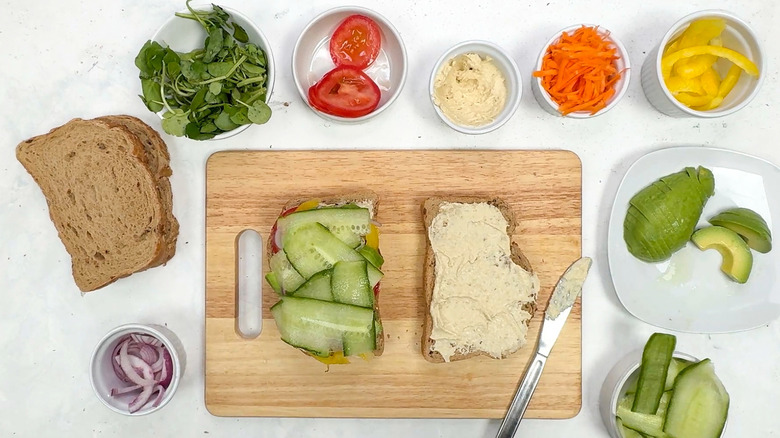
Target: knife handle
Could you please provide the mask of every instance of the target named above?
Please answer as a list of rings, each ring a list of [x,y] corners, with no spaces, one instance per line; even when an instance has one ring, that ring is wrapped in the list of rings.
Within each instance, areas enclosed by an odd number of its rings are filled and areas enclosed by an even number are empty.
[[[530,364],[526,373],[515,394],[508,411],[497,432],[496,438],[513,438],[521,421],[542,374],[547,358],[541,354],[537,353]]]

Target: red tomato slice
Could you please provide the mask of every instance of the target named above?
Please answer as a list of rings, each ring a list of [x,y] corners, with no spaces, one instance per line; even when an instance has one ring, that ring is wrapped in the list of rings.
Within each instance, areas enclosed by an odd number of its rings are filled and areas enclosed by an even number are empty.
[[[377,57],[381,46],[381,32],[377,24],[371,18],[358,14],[349,16],[341,22],[332,35],[329,46],[332,59],[336,66],[350,66],[365,70]]]
[[[342,117],[354,118],[368,114],[375,110],[380,101],[381,93],[376,83],[360,69],[346,66],[340,66],[325,74],[321,80],[310,87],[308,95],[311,106],[325,113]]]

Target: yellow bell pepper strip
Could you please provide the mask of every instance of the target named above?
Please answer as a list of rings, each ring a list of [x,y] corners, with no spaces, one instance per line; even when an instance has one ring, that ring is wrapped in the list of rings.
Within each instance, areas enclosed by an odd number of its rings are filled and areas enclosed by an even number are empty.
[[[720,83],[717,94],[710,103],[699,106],[693,106],[692,109],[699,111],[707,111],[718,107],[722,103],[725,98],[731,91],[738,81],[743,69],[735,65],[732,65],[724,79]]]
[[[339,364],[348,364],[351,362],[344,356],[342,351],[337,351],[326,357],[321,357],[313,355],[311,356],[326,365]]]
[[[370,226],[370,232],[365,236],[366,242],[366,246],[376,249],[378,249],[379,245],[379,232],[378,228],[372,223]]]
[[[713,93],[705,93],[700,78],[686,78],[679,76],[672,76],[665,79],[665,84],[669,91],[674,95],[683,92],[690,93],[698,95],[711,94],[714,96],[717,92],[717,87]]]
[[[705,45],[715,38],[720,36],[726,26],[725,20],[718,18],[700,19],[692,22],[680,37],[679,49],[684,49],[690,47]]]
[[[319,206],[320,202],[320,201],[316,199],[311,199],[313,200],[309,200],[302,203],[297,207],[295,211],[297,212],[315,209]]]
[[[759,72],[757,66],[749,59],[743,55],[733,50],[724,47],[712,46],[694,46],[679,50],[662,58],[661,63],[661,68],[663,77],[670,77],[674,65],[677,61],[699,55],[712,55],[729,60],[746,72],[752,76],[758,76]]]
[[[718,94],[721,79],[717,71],[712,67],[710,67],[702,73],[699,79],[699,82],[703,91],[703,94],[714,96]],[[707,56],[706,54],[701,56]]]
[[[674,66],[674,73],[684,78],[694,78],[698,77],[711,68],[718,58],[713,55],[699,55],[688,58],[679,60]]]
[[[709,105],[716,96],[700,95],[695,95],[690,93],[682,92],[675,95],[676,99],[688,107],[701,106]]]
[[[665,56],[678,50],[679,50],[679,38],[667,45],[666,49],[664,51],[663,56]]]
[[[676,41],[676,50],[684,49],[690,47],[707,45],[722,46],[720,36],[726,26],[725,20],[717,18],[711,19],[703,19],[692,22]],[[699,76],[709,67],[717,61],[717,57],[710,55],[700,55],[695,57],[680,60],[675,66],[675,73],[686,78],[693,78]],[[667,54],[673,52],[668,50]]]

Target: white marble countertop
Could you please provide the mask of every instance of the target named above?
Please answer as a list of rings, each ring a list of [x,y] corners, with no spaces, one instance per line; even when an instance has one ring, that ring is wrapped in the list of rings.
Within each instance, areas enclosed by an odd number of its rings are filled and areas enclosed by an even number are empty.
[[[676,145],[706,145],[742,151],[780,164],[778,145],[780,40],[776,30],[780,6],[771,0],[613,2],[605,0],[439,1],[356,2],[388,17],[403,35],[409,55],[409,75],[405,90],[391,109],[369,123],[353,127],[327,123],[308,110],[292,85],[290,58],[297,35],[311,18],[328,8],[343,5],[335,0],[312,0],[303,2],[223,0],[219,3],[242,11],[257,22],[271,42],[278,67],[271,105],[275,113],[269,123],[223,141],[199,142],[165,136],[172,158],[174,211],[181,224],[176,256],[165,266],[131,276],[83,297],[70,276],[70,261],[50,221],[43,195],[14,157],[15,144],[74,118],[119,113],[137,115],[159,130],[159,121],[138,100],[140,89],[133,61],[138,49],[173,12],[183,7],[183,0],[32,1],[6,0],[0,34],[4,62],[0,72],[0,145],[0,404],[0,436],[151,436],[384,437],[493,437],[500,422],[483,420],[404,420],[217,418],[208,413],[204,405],[204,166],[210,153],[230,149],[486,148],[507,149],[569,149],[581,156],[583,168],[583,253],[594,257],[595,263],[583,295],[583,396],[581,413],[570,420],[524,420],[517,436],[578,437],[608,436],[598,414],[597,396],[604,376],[619,356],[642,345],[654,328],[629,315],[617,300],[606,261],[607,220],[619,181],[632,162],[649,151]],[[659,114],[645,99],[639,81],[639,65],[673,22],[693,11],[712,8],[731,9],[751,24],[763,43],[768,67],[762,91],[747,108],[731,116],[714,120],[674,119]],[[624,41],[635,69],[627,94],[616,109],[591,121],[555,118],[542,110],[531,96],[528,77],[542,44],[558,29],[580,22],[601,24]],[[174,400],[159,413],[139,418],[124,417],[107,410],[93,394],[88,377],[89,357],[97,341],[111,328],[128,322],[163,323],[180,336],[190,360]],[[427,97],[428,78],[435,59],[448,47],[465,39],[485,39],[503,46],[514,56],[524,77],[522,105],[512,119],[497,132],[473,137],[456,133],[438,120]],[[780,432],[780,418],[775,411],[780,390],[780,324],[776,321],[753,331],[722,335],[679,334],[678,347],[698,357],[711,357],[732,397],[728,437],[768,437]]]

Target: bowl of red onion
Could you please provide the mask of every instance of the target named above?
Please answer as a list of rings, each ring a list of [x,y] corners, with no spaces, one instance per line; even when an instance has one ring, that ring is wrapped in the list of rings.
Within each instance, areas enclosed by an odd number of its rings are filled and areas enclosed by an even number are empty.
[[[113,329],[103,337],[94,350],[91,361],[90,381],[97,396],[106,406],[117,413],[133,416],[145,415],[157,411],[167,404],[174,395],[185,366],[186,359],[182,344],[173,332],[162,326],[139,324],[126,324]]]

